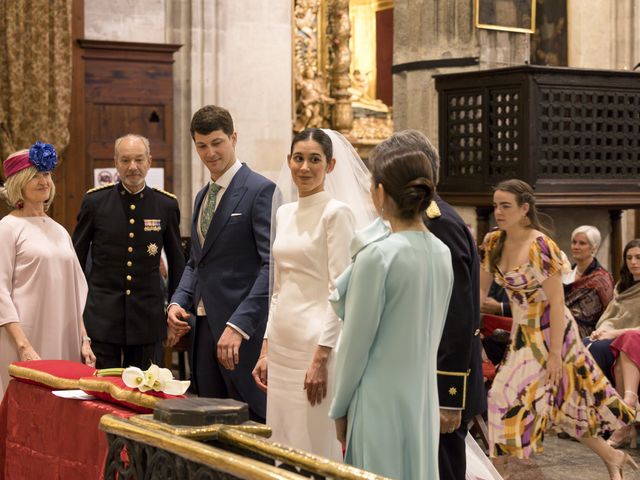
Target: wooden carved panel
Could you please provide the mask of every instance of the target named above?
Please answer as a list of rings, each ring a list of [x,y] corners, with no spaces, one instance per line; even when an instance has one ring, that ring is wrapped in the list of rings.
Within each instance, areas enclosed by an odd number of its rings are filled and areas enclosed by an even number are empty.
[[[541,156],[538,166],[539,175],[550,178],[580,178],[586,176],[592,178],[640,178],[640,92],[628,92],[605,89],[544,88],[540,92],[540,102],[541,110],[539,135]]]
[[[89,188],[93,182],[93,168],[113,167],[114,142],[117,138],[128,133],[139,134],[149,138],[154,167],[164,168],[165,189],[171,190],[173,181],[173,72],[173,53],[180,47],[175,45],[150,44],[81,40],[85,64],[85,111],[86,119],[85,140],[86,164],[87,170],[85,180]]]

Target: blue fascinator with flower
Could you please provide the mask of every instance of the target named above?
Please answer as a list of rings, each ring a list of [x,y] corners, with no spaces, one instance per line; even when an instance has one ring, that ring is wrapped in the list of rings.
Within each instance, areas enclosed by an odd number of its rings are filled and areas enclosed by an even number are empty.
[[[29,148],[29,159],[39,172],[45,172],[52,171],[56,166],[58,162],[58,157],[54,147],[50,144],[38,141]]]

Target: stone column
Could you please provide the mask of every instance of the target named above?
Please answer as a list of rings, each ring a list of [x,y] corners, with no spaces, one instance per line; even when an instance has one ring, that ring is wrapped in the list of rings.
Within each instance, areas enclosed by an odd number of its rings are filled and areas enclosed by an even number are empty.
[[[259,172],[274,179],[285,159],[291,138],[292,120],[291,43],[291,0],[273,0],[269,2],[210,0],[166,0],[167,41],[184,45],[176,57],[174,72],[174,89],[175,107],[174,128],[176,168],[175,184],[181,207],[183,234],[188,234],[193,200],[196,193],[208,180],[209,174],[197,156],[189,132],[190,119],[196,110],[209,103],[226,107],[232,114],[238,135],[237,154],[240,160]]]
[[[332,122],[332,127],[343,133],[350,132],[353,122],[353,112],[350,99],[351,95],[348,90],[351,85],[349,74],[351,55],[349,47],[350,32],[349,5],[349,0],[333,0],[329,1],[327,35],[330,40],[329,51],[331,83],[331,96],[336,102],[333,109]]]
[[[631,70],[640,60],[640,6],[636,0],[582,0],[568,2],[568,32],[569,60],[570,66],[584,68],[598,68]]]
[[[229,109],[232,113],[238,134],[237,154],[239,159],[255,170],[271,178],[276,176],[284,162],[289,149],[292,129],[292,0],[257,1],[253,0],[215,0],[219,14],[214,31],[218,39],[216,72],[214,81],[216,90],[215,101]]]
[[[614,209],[616,210],[609,210],[611,225],[611,262],[612,266],[610,270],[614,278],[614,282],[618,282],[620,278],[619,270],[623,260],[622,255],[624,246],[623,244],[622,233],[621,210]]]
[[[174,72],[174,189],[181,207],[181,231],[183,235],[190,235],[192,205],[196,193],[208,180],[208,172],[194,150],[189,130],[192,113],[205,104],[205,98],[213,98],[215,93],[214,82],[216,46],[216,38],[214,30],[216,15],[216,0],[167,0],[165,5],[167,22],[166,29],[166,42],[184,45],[175,55]]]

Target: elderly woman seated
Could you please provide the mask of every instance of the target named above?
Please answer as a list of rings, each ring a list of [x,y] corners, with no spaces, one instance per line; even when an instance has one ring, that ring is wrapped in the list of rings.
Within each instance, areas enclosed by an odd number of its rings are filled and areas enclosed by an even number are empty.
[[[571,237],[571,253],[574,263],[571,272],[563,276],[565,303],[571,312],[578,325],[581,336],[586,337],[592,333],[599,319],[613,297],[613,280],[611,274],[603,268],[595,257],[601,243],[601,235],[598,228],[584,224],[573,231]]]
[[[640,379],[640,239],[631,240],[625,247],[620,277],[620,282],[616,285],[614,297],[598,322],[596,330],[584,340],[601,368],[612,380],[626,403],[635,407],[638,399],[637,393]],[[609,441],[615,446],[619,446],[629,441],[635,443],[635,426],[631,425],[615,432]]]

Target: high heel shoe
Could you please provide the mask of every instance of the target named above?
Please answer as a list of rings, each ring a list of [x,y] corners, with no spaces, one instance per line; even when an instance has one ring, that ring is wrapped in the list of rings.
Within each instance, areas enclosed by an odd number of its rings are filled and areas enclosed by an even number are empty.
[[[624,479],[623,469],[627,464],[632,470],[637,471],[639,468],[638,464],[630,457],[628,453],[624,453],[624,456],[620,464],[614,464],[606,463],[607,469],[611,479],[617,480],[618,478],[622,480]]]
[[[637,431],[634,424],[630,424],[632,425],[627,425],[615,431],[607,441],[608,444],[614,448],[623,448],[628,444],[630,448],[637,448]]]

